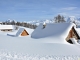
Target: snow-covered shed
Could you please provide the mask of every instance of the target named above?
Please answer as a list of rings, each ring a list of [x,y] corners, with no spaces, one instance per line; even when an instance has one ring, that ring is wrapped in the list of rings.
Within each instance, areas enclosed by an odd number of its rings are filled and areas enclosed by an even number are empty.
[[[55,23],[53,24],[46,24],[46,26],[43,30],[43,24],[40,24],[33,32],[31,36],[31,37],[36,39],[41,38],[50,38],[54,40],[60,40],[65,41],[63,40],[67,41],[66,40],[68,41],[71,37],[72,38],[78,39],[79,37],[75,29],[76,28],[75,24],[71,23]]]
[[[3,31],[12,31],[14,29],[12,25],[0,25],[0,30]]]
[[[16,36],[25,36],[29,35],[29,34],[25,28],[19,28],[19,29],[16,34]]]

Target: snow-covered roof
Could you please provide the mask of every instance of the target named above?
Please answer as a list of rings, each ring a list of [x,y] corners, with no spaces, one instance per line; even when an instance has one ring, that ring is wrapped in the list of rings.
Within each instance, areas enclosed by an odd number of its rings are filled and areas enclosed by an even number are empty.
[[[16,36],[19,36],[24,30],[24,28],[21,28],[17,31]]]
[[[60,42],[61,40],[64,41],[68,35],[68,34],[71,28],[76,25],[74,25],[73,23],[55,23],[55,24],[46,24],[46,27],[43,29],[43,24],[41,24],[34,30],[34,32],[33,32],[31,37],[36,39],[38,39],[38,38],[45,38],[46,37],[48,40],[51,40],[52,39],[52,42],[54,40],[58,42]],[[49,38],[51,38],[49,39]],[[45,40],[47,40],[45,39]],[[60,40],[60,41],[59,41]]]
[[[24,30],[25,29],[30,35],[33,31],[33,29],[26,28],[24,27],[20,27],[16,34],[16,36],[20,36],[20,35]]]
[[[0,29],[14,29],[12,25],[0,25]]]

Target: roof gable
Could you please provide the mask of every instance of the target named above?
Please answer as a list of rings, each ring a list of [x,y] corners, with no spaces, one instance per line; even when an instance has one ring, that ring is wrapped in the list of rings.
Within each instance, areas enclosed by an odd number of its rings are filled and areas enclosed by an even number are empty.
[[[19,36],[24,30],[24,28],[21,28],[17,31],[16,36]]]
[[[24,30],[21,34],[21,36],[25,36],[29,35],[27,31],[24,29]]]

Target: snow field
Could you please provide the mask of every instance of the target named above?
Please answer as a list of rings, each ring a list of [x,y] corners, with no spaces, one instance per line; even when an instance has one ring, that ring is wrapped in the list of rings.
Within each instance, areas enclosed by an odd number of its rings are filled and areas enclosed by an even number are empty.
[[[53,29],[50,27],[49,26],[52,26],[53,27],[51,23],[50,25],[46,27],[45,29],[42,29],[42,24],[39,28],[39,32],[38,29],[33,33],[33,35],[30,34],[35,30],[31,30],[26,28],[28,31],[30,35],[26,37],[19,37],[7,36],[8,32],[7,33],[3,32],[5,33],[1,32],[0,35],[0,60],[80,60],[80,45],[76,43],[78,42],[74,41],[74,39],[71,40],[75,43],[72,45],[67,43],[64,39],[65,37],[66,39],[66,34],[67,36],[69,31],[73,25],[71,23],[68,27],[68,24],[65,24],[64,28],[57,32],[56,30],[58,30],[58,28],[54,27],[57,29],[50,30],[50,32],[48,34],[47,32],[49,28]],[[15,35],[17,31],[15,32],[10,33],[8,34]],[[51,31],[53,31],[54,30],[55,31],[53,34]],[[68,29],[66,30],[65,28],[67,27]],[[35,38],[31,38],[31,36],[33,37]],[[63,27],[63,24],[62,25]]]
[[[49,55],[51,56],[47,55],[42,56],[38,55],[32,55],[19,53],[12,52],[14,53],[10,52],[0,51],[0,60],[80,60],[80,56],[73,56],[75,55],[71,56],[72,55],[64,56],[60,55],[62,56],[58,55],[60,56],[53,55]]]

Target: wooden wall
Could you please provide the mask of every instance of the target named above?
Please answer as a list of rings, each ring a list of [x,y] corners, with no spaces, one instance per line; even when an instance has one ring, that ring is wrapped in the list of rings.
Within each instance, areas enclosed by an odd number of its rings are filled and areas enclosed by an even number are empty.
[[[74,28],[73,26],[71,30],[70,30],[68,35],[66,39],[67,41],[71,38],[75,38],[76,40],[80,39],[80,38],[77,33],[75,29]]]
[[[7,32],[8,31],[12,31],[12,29],[1,29],[1,31]]]
[[[25,36],[29,35],[27,31],[25,29],[21,34],[21,36]]]

